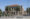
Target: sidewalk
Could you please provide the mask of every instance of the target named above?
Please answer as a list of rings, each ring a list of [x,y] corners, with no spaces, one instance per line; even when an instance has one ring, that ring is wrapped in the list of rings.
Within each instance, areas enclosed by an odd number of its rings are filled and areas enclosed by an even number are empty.
[[[23,19],[30,19],[30,16],[15,16],[3,17],[3,15],[0,19],[20,19],[18,18]]]

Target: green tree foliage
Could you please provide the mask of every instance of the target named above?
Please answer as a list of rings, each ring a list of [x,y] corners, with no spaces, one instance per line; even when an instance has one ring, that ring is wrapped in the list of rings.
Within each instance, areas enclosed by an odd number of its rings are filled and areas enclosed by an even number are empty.
[[[30,14],[30,7],[29,9],[29,16]]]
[[[16,11],[20,11],[20,6],[17,6],[16,9]]]
[[[8,11],[8,6],[4,9],[7,11]]]
[[[11,9],[8,5],[5,9],[6,11],[11,10]]]
[[[11,11],[11,8],[9,7],[8,6],[8,10]]]
[[[2,12],[0,8],[0,17],[2,14]]]

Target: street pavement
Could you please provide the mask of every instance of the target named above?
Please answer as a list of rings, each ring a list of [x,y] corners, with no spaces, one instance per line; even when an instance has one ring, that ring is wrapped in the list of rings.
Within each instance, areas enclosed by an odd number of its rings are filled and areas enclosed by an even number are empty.
[[[30,16],[8,16],[10,17],[6,16],[8,17],[4,16],[5,17],[1,16],[0,19],[30,19]]]

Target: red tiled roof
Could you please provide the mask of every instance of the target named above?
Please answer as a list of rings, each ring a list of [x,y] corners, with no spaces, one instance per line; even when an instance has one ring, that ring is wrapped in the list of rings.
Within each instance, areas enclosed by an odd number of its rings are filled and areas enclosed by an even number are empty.
[[[10,5],[10,7],[17,7],[19,5],[16,4],[14,5]]]

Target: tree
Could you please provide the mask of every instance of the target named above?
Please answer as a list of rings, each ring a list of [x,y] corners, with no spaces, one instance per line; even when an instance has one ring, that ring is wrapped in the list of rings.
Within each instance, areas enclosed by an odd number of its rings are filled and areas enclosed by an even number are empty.
[[[0,17],[2,14],[2,12],[0,8]]]
[[[5,9],[7,12],[9,10],[10,12],[11,9],[8,5]]]
[[[29,16],[30,14],[30,7],[29,9]]]
[[[20,6],[17,6],[16,9],[16,11],[20,11]]]
[[[2,16],[4,16],[5,12],[4,10],[2,13]]]
[[[8,10],[11,11],[11,8],[9,7],[8,6]]]
[[[8,5],[5,9],[7,13],[8,16]]]
[[[27,16],[28,14],[28,8],[26,10],[27,12]]]
[[[8,5],[5,9],[7,13],[7,16],[8,14],[11,9]]]
[[[20,6],[17,6],[16,9],[16,13],[20,12]]]
[[[27,8],[27,15],[29,13],[30,16],[30,8]]]
[[[4,9],[7,11],[8,11],[8,6]]]

